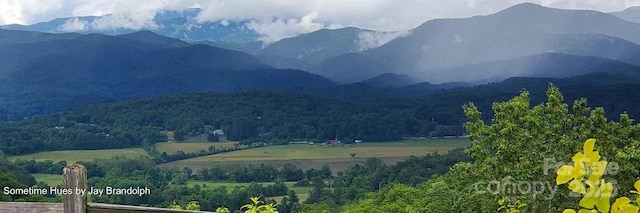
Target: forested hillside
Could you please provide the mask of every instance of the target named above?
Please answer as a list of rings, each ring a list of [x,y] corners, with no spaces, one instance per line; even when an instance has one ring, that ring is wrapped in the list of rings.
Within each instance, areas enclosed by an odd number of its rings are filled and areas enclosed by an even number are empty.
[[[190,92],[235,92],[253,90],[280,90],[304,87],[324,87],[334,85],[332,81],[320,76],[299,70],[285,69],[276,69],[264,64],[254,56],[241,52],[223,49],[200,44],[192,45],[179,40],[165,37],[146,31],[116,36],[96,34],[83,35],[79,34],[50,34],[33,32],[0,30],[0,89],[0,120],[15,120],[38,114],[43,114],[72,109],[86,104],[119,101],[127,99],[149,97]]]
[[[143,142],[150,143],[166,140],[166,136],[160,134],[161,130],[175,131],[175,138],[179,140],[187,135],[207,134],[205,129],[223,129],[229,140],[268,139],[283,139],[287,141],[297,139],[305,139],[323,141],[336,138],[351,142],[355,139],[370,141],[389,141],[398,140],[408,136],[451,135],[459,135],[463,134],[458,118],[450,115],[441,115],[437,112],[426,109],[428,102],[416,99],[404,99],[400,101],[361,101],[351,102],[286,93],[270,92],[248,92],[232,94],[192,94],[167,96],[159,98],[129,101],[117,104],[92,105],[73,111],[44,116],[40,116],[16,122],[0,125],[0,136],[7,139],[1,142],[3,151],[8,154],[21,154],[47,150],[123,148],[140,146]]]
[[[628,96],[640,91],[637,72],[597,73],[563,79],[539,78],[514,78],[498,83],[462,88],[441,89],[436,85],[420,85],[394,89],[390,88],[377,88],[364,85],[341,86],[324,90],[300,90],[298,94],[287,92],[250,92],[227,94],[196,94],[174,95],[150,99],[136,100],[115,104],[102,104],[87,106],[77,110],[32,118],[0,125],[0,134],[3,138],[1,149],[8,154],[22,154],[48,150],[83,149],[97,149],[135,147],[166,140],[166,136],[159,132],[163,130],[175,131],[176,139],[207,133],[211,129],[224,129],[230,140],[238,140],[245,142],[271,140],[291,141],[301,139],[323,141],[336,138],[341,140],[392,141],[408,137],[452,136],[465,134],[461,126],[465,119],[460,107],[465,103],[474,102],[480,110],[491,116],[492,102],[506,100],[524,89],[530,91],[533,103],[544,102],[546,89],[550,82],[564,90],[566,99],[570,101],[585,97],[595,104],[607,108],[607,117],[614,118],[625,111],[633,118],[640,117],[640,111],[635,107],[640,101],[636,96]]]

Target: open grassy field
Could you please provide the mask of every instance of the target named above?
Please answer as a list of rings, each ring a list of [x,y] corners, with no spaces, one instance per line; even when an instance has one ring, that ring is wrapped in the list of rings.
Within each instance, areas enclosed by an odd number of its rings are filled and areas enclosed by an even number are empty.
[[[252,183],[245,183],[227,182],[205,181],[187,181],[187,186],[192,187],[199,184],[202,189],[214,189],[219,187],[224,186],[231,189],[235,187],[246,187]],[[295,182],[284,182],[290,190],[294,190],[302,202],[308,198],[310,192],[313,188],[312,186],[304,187],[298,187],[294,186]],[[261,182],[257,183],[266,186],[275,184],[273,182]],[[279,202],[283,196],[278,196],[276,197],[268,197]]]
[[[51,160],[55,162],[62,161],[67,161],[67,163],[73,163],[79,161],[90,161],[94,159],[108,159],[115,156],[135,157],[144,156],[149,156],[143,149],[139,148],[127,148],[125,149],[117,149],[95,150],[76,150],[54,151],[42,152],[24,155],[9,157],[11,161],[18,159],[29,160],[33,159],[37,161]]]
[[[163,133],[167,135],[168,141],[164,142],[156,143],[156,149],[161,152],[166,152],[170,154],[175,153],[178,151],[182,151],[187,153],[192,152],[197,152],[201,150],[208,150],[209,147],[213,145],[217,148],[226,147],[234,147],[239,142],[235,141],[228,141],[225,136],[220,136],[220,142],[211,142],[206,139],[206,135],[202,134],[194,137],[188,137],[181,141],[176,141],[173,135],[173,131],[163,131]]]
[[[38,183],[39,182],[43,182],[49,185],[50,186],[54,186],[61,185],[62,183],[62,175],[48,174],[41,174],[35,173],[37,174],[32,174]]]
[[[209,167],[215,164],[248,164],[263,163],[270,164],[277,167],[281,166],[285,163],[292,163],[303,169],[314,168],[320,168],[324,165],[329,165],[334,172],[343,170],[356,163],[361,163],[370,157],[377,157],[383,160],[384,163],[391,164],[400,161],[411,155],[420,156],[435,152],[443,153],[457,147],[465,147],[471,144],[467,139],[444,139],[412,140],[393,142],[361,143],[361,144],[346,145],[341,147],[332,146],[300,144],[290,145],[272,146],[238,151],[187,159],[160,165],[164,167],[190,167],[196,170],[205,167]],[[351,157],[351,153],[355,153],[355,157]]]
[[[208,150],[210,146],[215,146],[216,148],[229,147],[234,147],[235,144],[239,144],[236,142],[188,142],[190,143],[184,142],[161,142],[155,144],[156,148],[159,152],[166,152],[170,154],[178,151],[182,151],[187,153],[190,152],[197,152],[201,150]]]

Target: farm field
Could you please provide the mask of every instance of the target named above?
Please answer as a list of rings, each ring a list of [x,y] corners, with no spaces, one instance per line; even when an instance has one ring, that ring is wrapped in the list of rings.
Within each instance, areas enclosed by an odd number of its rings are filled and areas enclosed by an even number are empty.
[[[187,181],[187,186],[192,187],[199,184],[202,189],[213,189],[224,186],[230,189],[237,187],[247,187],[252,183],[244,183],[228,182],[206,181]],[[302,202],[308,198],[310,192],[313,188],[312,186],[298,187],[294,186],[295,182],[284,182],[290,190],[294,190]],[[275,184],[273,182],[259,182],[257,183],[266,186]],[[274,197],[270,197],[268,198],[273,199],[279,202],[283,196],[278,196]]]
[[[370,157],[379,157],[384,163],[391,164],[403,160],[412,155],[418,156],[422,156],[429,153],[438,152],[443,153],[448,151],[457,147],[465,147],[471,144],[469,141],[464,139],[444,139],[412,140],[393,142],[386,142],[366,143],[347,145],[340,147],[332,146],[299,144],[291,145],[272,146],[238,151],[187,159],[160,165],[166,167],[189,167],[195,170],[205,167],[209,167],[213,165],[246,164],[251,164],[264,163],[279,167],[286,163],[291,163],[303,169],[314,168],[320,168],[324,165],[329,165],[333,172],[342,171],[354,164],[363,162]],[[350,156],[355,152],[355,157]]]
[[[50,186],[54,186],[61,185],[62,183],[62,175],[50,174],[42,174],[36,173],[31,175],[36,179],[37,182],[43,182],[49,185]]]
[[[210,146],[215,146],[216,148],[229,147],[234,147],[239,142],[235,141],[228,141],[225,136],[220,136],[220,142],[211,142],[207,140],[206,135],[202,134],[194,137],[188,137],[181,141],[176,141],[173,135],[173,131],[163,131],[163,133],[167,135],[168,141],[166,142],[160,142],[155,144],[156,148],[159,152],[166,152],[170,154],[176,153],[178,151],[182,151],[186,153],[193,152],[197,152],[201,150],[208,150]]]
[[[197,136],[191,137],[186,137],[184,140],[180,141],[176,141],[174,135],[173,131],[162,131],[162,133],[166,134],[168,139],[168,142],[190,143],[218,143],[216,142],[212,142],[208,141],[205,134],[201,134]],[[226,139],[226,136],[219,136],[219,141],[222,142],[238,142],[236,141],[230,141]]]
[[[160,142],[155,144],[156,148],[159,152],[166,152],[169,154],[175,153],[178,151],[182,151],[186,153],[193,152],[197,152],[201,150],[208,150],[210,146],[215,146],[216,148],[229,147],[234,147],[237,142]]]
[[[68,163],[73,163],[79,161],[90,161],[94,159],[108,159],[117,156],[131,157],[148,156],[148,154],[141,148],[128,148],[124,149],[116,149],[94,150],[74,150],[54,151],[42,152],[24,155],[14,156],[8,158],[13,161],[17,159],[28,160],[32,159],[38,161],[51,160],[55,162],[61,161],[65,161]]]

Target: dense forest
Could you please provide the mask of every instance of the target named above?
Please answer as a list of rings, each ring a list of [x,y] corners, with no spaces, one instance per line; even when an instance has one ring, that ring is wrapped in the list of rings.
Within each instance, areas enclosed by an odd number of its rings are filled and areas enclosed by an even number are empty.
[[[230,94],[198,93],[165,96],[151,99],[133,100],[120,103],[91,105],[72,111],[33,117],[17,121],[0,124],[0,137],[5,138],[0,144],[0,148],[5,154],[12,155],[51,150],[139,147],[166,140],[166,136],[160,132],[164,130],[174,131],[176,139],[207,133],[213,129],[223,129],[229,139],[248,144],[253,142],[272,141],[286,142],[297,139],[323,141],[336,138],[345,141],[361,140],[368,141],[392,141],[415,136],[454,136],[464,134],[463,123],[466,119],[460,107],[469,102],[474,102],[480,111],[487,114],[486,121],[491,117],[493,101],[504,101],[526,88],[531,94],[532,103],[542,103],[545,99],[545,93],[548,83],[552,82],[565,92],[566,99],[572,101],[586,96],[593,104],[607,108],[605,116],[611,119],[622,113],[627,113],[633,118],[640,117],[640,109],[634,106],[640,103],[639,97],[626,95],[640,92],[640,85],[631,82],[638,80],[640,75],[634,72],[625,74],[597,73],[561,79],[537,78],[512,78],[499,83],[494,83],[468,88],[437,89],[431,84],[416,85],[398,89],[373,87],[363,84],[344,85],[324,90],[305,89],[295,92],[278,92],[256,91]]]
[[[304,139],[322,141],[337,138],[347,142],[357,139],[368,141],[392,141],[411,136],[463,135],[461,116],[430,110],[428,102],[418,99],[400,99],[396,101],[378,101],[374,100],[350,102],[295,94],[274,92],[248,92],[233,94],[196,94],[176,95],[144,100],[135,100],[116,104],[90,105],[74,111],[36,117],[0,125],[0,137],[5,138],[0,144],[0,150],[12,155],[49,150],[122,148],[127,147],[138,147],[167,139],[162,130],[174,131],[174,136],[178,141],[187,136],[206,134],[213,129],[223,129],[228,139],[249,143],[258,139],[281,139],[285,140]]]

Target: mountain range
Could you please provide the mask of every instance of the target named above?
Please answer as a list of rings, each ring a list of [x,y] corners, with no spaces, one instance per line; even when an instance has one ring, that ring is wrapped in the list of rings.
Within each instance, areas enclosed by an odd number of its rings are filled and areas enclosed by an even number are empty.
[[[429,21],[411,30],[407,35],[398,37],[379,47],[360,52],[347,52],[311,66],[310,71],[340,82],[358,82],[383,73],[391,73],[406,74],[427,81],[439,74],[430,71],[445,68],[516,59],[522,57],[551,52],[585,56],[592,56],[617,60],[637,65],[640,39],[640,24],[627,21],[612,15],[595,11],[581,10],[565,10],[548,8],[533,4],[523,3],[506,9],[495,14],[457,19],[441,19]],[[442,82],[458,81],[456,72],[449,77],[437,76]],[[476,75],[494,75],[490,69]],[[308,49],[309,47],[302,46],[297,49]],[[496,79],[503,79],[510,76],[501,76]]]
[[[148,30],[161,35],[190,42],[205,41],[210,41],[212,45],[219,47],[233,48],[238,47],[239,50],[247,50],[240,47],[250,44],[260,43],[251,49],[253,51],[260,49],[263,44],[258,41],[261,35],[247,26],[252,20],[239,21],[227,20],[201,22],[197,20],[197,16],[201,13],[201,9],[197,8],[190,8],[180,11],[176,11],[168,10],[157,13],[153,19],[153,23],[131,23],[130,26],[125,27],[114,24],[124,18],[115,15],[93,16],[58,18],[50,21],[38,23],[31,25],[20,25],[16,24],[0,26],[0,29],[43,32],[52,33],[67,33],[71,32],[87,34],[90,33],[97,33],[109,35],[115,35],[132,33],[141,30]]]
[[[615,12],[609,13],[611,14],[619,17],[628,21],[639,23],[640,23],[640,6],[635,6],[626,9],[622,11]]]
[[[257,58],[249,54],[237,51],[223,49],[200,44],[192,45],[180,40],[164,37],[147,31],[115,36],[99,34],[51,34],[21,31],[0,30],[0,100],[0,104],[5,107],[38,99],[47,101],[41,104],[78,99],[87,101],[76,105],[102,100],[117,100],[190,92],[233,92],[251,90],[271,90],[290,89],[298,87],[326,87],[335,83],[321,76],[299,70],[287,69],[277,69],[264,64]]]
[[[163,28],[134,32],[124,29],[97,30],[93,28],[73,32],[61,33],[60,25],[75,20],[90,24],[107,17],[75,17],[55,20],[28,26],[5,26],[0,31],[0,113],[15,114],[10,120],[26,116],[67,109],[89,103],[109,102],[132,98],[160,96],[168,94],[196,92],[234,92],[252,90],[282,90],[319,94],[332,94],[337,97],[376,97],[387,94],[400,96],[404,94],[423,95],[439,90],[455,88],[471,88],[475,85],[504,81],[516,77],[566,79],[598,73],[608,75],[635,76],[640,68],[640,24],[632,21],[633,8],[617,13],[605,13],[589,10],[569,10],[549,8],[524,2],[493,14],[466,18],[431,20],[409,31],[384,32],[355,28],[325,29],[278,41],[267,46],[256,40],[259,35],[252,31],[233,31],[241,34],[230,33],[232,28],[247,30],[242,22],[226,23],[198,23],[212,25],[190,33],[180,33],[186,23],[194,24],[195,17],[200,11],[196,9],[158,14],[155,21]],[[626,79],[615,79],[610,82],[623,84],[634,83]]]

